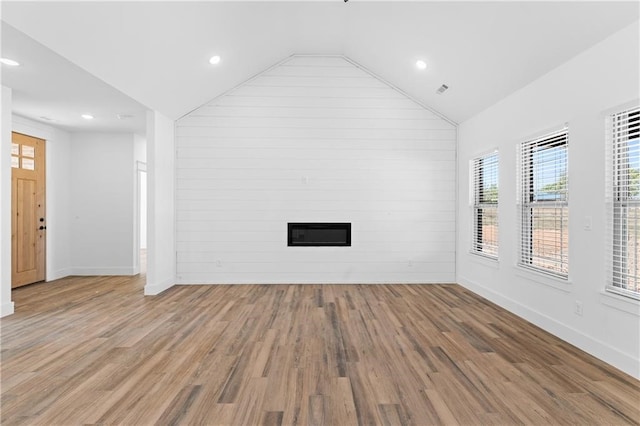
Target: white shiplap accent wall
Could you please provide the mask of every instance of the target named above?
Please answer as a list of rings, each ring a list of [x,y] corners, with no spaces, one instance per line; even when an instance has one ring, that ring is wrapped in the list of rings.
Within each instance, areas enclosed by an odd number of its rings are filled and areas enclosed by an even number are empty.
[[[343,57],[293,57],[184,117],[176,125],[177,160],[176,169],[177,283],[422,283],[455,281],[455,231],[456,127],[410,99]],[[287,222],[352,222],[352,247],[287,247]]]

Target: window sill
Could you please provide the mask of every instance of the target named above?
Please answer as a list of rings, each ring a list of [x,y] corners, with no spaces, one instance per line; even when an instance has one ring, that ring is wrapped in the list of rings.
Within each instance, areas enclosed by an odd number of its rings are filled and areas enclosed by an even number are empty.
[[[614,293],[609,291],[604,290],[600,292],[600,297],[601,303],[609,307],[634,315],[640,317],[640,301],[635,299]]]
[[[573,284],[569,281],[558,277],[557,278],[540,272],[517,265],[515,267],[515,274],[520,277],[536,283],[540,284],[568,293],[572,291]]]
[[[474,262],[479,264],[497,269],[499,268],[499,258],[495,257],[491,257],[474,251],[469,251],[470,256],[470,260]]]

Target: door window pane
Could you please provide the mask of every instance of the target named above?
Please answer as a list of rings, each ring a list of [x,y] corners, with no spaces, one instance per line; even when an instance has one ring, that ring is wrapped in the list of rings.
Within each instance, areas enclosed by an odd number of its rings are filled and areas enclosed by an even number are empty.
[[[22,145],[22,155],[23,157],[27,157],[34,158],[35,154],[35,148],[31,146],[26,145]]]
[[[28,170],[34,170],[34,160],[32,159],[26,158],[22,158],[22,168]]]

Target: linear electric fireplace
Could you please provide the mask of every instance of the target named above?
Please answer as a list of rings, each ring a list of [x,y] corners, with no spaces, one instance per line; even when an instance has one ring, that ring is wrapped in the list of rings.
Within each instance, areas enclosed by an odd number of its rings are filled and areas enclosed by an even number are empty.
[[[351,246],[351,223],[288,223],[288,246]]]

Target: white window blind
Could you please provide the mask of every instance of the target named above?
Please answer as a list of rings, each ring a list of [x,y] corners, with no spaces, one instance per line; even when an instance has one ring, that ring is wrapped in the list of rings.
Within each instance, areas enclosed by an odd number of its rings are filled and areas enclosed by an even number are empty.
[[[519,150],[518,190],[519,232],[519,265],[566,279],[568,275],[568,132],[564,129],[540,138],[522,143]]]
[[[473,217],[472,232],[472,244],[471,251],[475,253],[495,258],[497,258],[498,252],[498,188],[499,180],[498,171],[499,157],[497,152],[491,153],[474,159],[472,165],[472,188],[473,192],[472,201]]]
[[[640,137],[640,106],[610,116],[607,124],[607,195],[609,250],[607,251],[609,268],[607,289],[621,294],[640,299]]]

